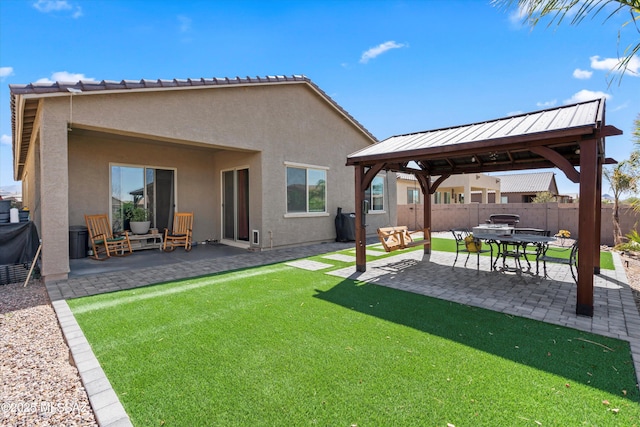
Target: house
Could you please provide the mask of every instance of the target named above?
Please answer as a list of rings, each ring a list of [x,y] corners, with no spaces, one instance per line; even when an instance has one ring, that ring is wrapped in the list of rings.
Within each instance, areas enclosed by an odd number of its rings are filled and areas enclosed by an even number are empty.
[[[351,168],[344,166],[347,154],[376,143],[377,139],[306,76],[289,76],[123,81],[85,81],[10,85],[15,179],[22,181],[22,195],[42,238],[42,274],[45,280],[65,279],[69,271],[69,226],[84,224],[84,214],[108,213],[115,232],[127,228],[126,211],[135,201],[151,210],[152,227],[162,229],[170,225],[174,212],[194,212],[194,241],[213,240],[254,250],[293,246],[334,240],[336,236],[334,217],[339,206],[346,212],[354,210],[354,182]],[[371,230],[395,222],[395,174],[382,174],[376,177],[368,193],[371,209],[367,218]]]
[[[499,178],[480,173],[453,175],[442,182],[435,193],[431,196],[433,204],[460,204],[476,202],[485,203],[489,203],[489,194],[493,195],[491,202],[497,200],[497,204],[501,202],[501,197],[495,197],[495,194],[501,195],[501,184]],[[397,173],[397,192],[398,196],[397,201],[398,205],[413,204],[422,204],[422,192],[415,175],[404,173]],[[440,177],[436,176],[431,178],[432,184]]]
[[[493,177],[501,180],[501,194],[503,203],[531,203],[538,193],[547,192],[554,196],[559,197],[558,190],[555,178],[555,173],[551,172],[537,172],[533,173],[506,174],[498,175]],[[492,195],[494,199],[496,195]]]

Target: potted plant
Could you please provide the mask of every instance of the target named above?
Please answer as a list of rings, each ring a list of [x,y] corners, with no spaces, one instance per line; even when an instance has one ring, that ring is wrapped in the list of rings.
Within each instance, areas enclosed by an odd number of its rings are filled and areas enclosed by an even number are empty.
[[[147,234],[150,227],[149,212],[146,208],[136,207],[127,212],[127,218],[129,221],[129,225],[132,233],[137,234]]]

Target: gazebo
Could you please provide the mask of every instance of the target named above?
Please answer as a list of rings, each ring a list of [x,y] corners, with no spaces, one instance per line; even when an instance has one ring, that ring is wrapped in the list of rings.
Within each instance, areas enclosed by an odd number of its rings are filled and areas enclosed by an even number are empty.
[[[593,316],[594,274],[601,272],[599,259],[602,181],[602,168],[604,164],[616,164],[615,160],[605,157],[605,137],[623,134],[616,127],[605,124],[605,98],[590,101],[472,124],[394,136],[349,155],[346,165],[355,167],[356,253],[356,269],[362,272],[366,270],[366,232],[363,205],[366,190],[376,175],[382,170],[414,174],[423,193],[425,204],[423,221],[426,227],[431,228],[431,195],[447,177],[457,174],[552,168],[559,168],[573,183],[579,183],[579,205],[578,248],[580,255],[578,270],[576,314]],[[432,184],[430,176],[440,176]],[[425,246],[424,253],[430,253],[430,246]]]

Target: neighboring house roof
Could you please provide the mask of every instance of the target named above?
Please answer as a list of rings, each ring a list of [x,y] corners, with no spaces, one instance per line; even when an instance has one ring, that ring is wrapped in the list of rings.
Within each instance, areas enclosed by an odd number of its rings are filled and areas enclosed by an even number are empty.
[[[398,172],[396,175],[397,175],[397,179],[413,181],[417,181],[417,179],[414,174],[411,174]]]
[[[501,193],[538,193],[552,190],[556,188],[555,181],[555,174],[552,172],[540,172],[536,173],[511,174],[499,175],[494,175],[495,177],[500,179],[500,189]]]
[[[9,85],[11,96],[11,106],[15,177],[20,176],[27,154],[36,116],[39,99],[56,96],[84,96],[93,94],[116,93],[128,93],[142,91],[158,91],[191,90],[232,87],[271,85],[303,84],[308,86],[333,107],[341,115],[374,142],[378,142],[377,138],[328,95],[307,77],[303,75],[294,75],[290,76],[282,76],[218,78],[181,79],[163,80],[148,80],[96,81],[60,82],[20,84],[13,84]]]

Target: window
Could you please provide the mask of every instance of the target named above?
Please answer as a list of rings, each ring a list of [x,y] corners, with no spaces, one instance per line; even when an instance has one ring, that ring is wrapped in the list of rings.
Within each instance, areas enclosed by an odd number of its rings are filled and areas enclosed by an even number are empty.
[[[369,200],[369,212],[380,212],[384,211],[384,176],[376,176],[372,181],[371,185],[365,192],[365,200]]]
[[[451,193],[449,192],[444,192],[444,204],[450,204],[451,202]]]
[[[287,166],[286,170],[287,190],[287,213],[326,213],[326,177],[327,173],[325,169],[317,169],[309,167],[295,166]]]
[[[112,164],[110,172],[111,178],[111,217],[113,232],[122,231],[129,228],[128,214],[134,207],[147,208],[151,226],[160,229],[168,228],[173,220],[174,202],[175,204],[174,181],[175,171],[170,169],[158,169],[141,166],[129,166]]]
[[[415,188],[408,188],[407,191],[407,203],[410,204],[419,204],[420,202],[420,192]]]

